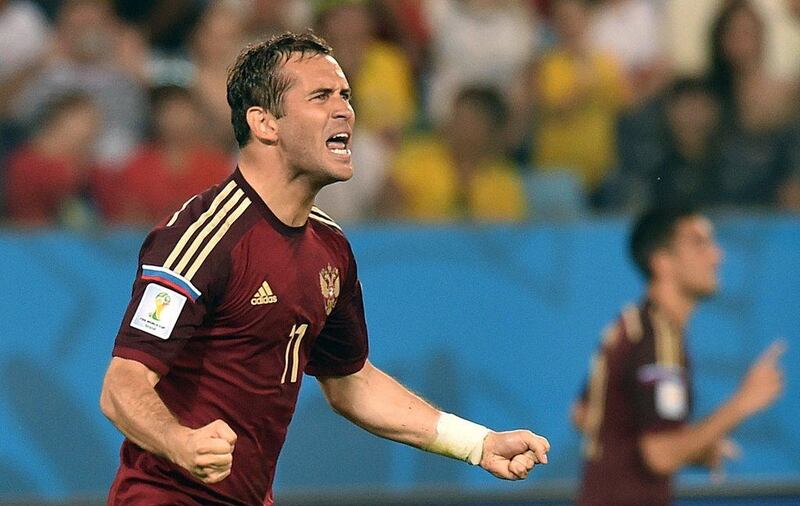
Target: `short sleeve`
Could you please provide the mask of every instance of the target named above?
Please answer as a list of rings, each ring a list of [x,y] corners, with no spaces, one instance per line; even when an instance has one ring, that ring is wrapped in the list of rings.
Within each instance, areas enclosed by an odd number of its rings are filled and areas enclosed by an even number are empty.
[[[356,266],[351,254],[349,277],[344,284],[345,289],[342,296],[327,319],[324,327],[314,343],[305,369],[306,373],[315,376],[342,376],[352,374],[362,369],[368,357],[368,337],[364,311],[361,284],[357,277]]]
[[[665,361],[662,357],[657,357],[651,340],[644,339],[635,346],[633,366],[630,371],[630,382],[634,391],[635,411],[640,432],[654,432],[679,428],[688,421],[690,410],[690,384],[686,368],[674,362]]]
[[[186,227],[175,226],[159,228],[150,233],[141,248],[136,278],[133,284],[132,295],[116,338],[112,356],[139,361],[162,376],[168,372],[174,359],[204,321],[215,300],[215,294],[224,283],[220,277],[224,272],[222,255],[212,253],[202,260],[191,251],[192,241],[182,240],[189,232]]]

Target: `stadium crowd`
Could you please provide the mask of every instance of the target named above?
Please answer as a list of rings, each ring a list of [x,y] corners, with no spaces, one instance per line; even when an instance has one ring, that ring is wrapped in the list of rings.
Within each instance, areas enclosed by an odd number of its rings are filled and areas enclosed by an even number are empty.
[[[3,223],[22,226],[62,226],[80,229],[98,224],[152,225],[233,170],[235,148],[225,90],[228,67],[244,43],[277,33],[311,27],[330,43],[351,84],[357,117],[353,151],[356,174],[349,183],[330,186],[319,195],[318,205],[342,223],[391,219],[423,222],[504,221],[567,217],[589,212],[634,212],[658,202],[712,208],[748,208],[800,212],[800,0],[258,0],[0,0],[0,205]]]

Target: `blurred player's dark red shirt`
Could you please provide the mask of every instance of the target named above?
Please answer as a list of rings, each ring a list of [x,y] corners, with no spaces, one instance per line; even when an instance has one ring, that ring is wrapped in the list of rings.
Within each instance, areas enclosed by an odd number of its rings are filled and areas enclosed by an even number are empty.
[[[132,296],[115,343],[113,355],[139,361],[162,376],[155,390],[183,425],[196,429],[220,418],[238,434],[231,475],[218,484],[205,485],[178,466],[145,451],[127,439],[122,446],[120,467],[109,494],[109,504],[142,505],[170,504],[237,505],[273,504],[271,490],[276,463],[295,406],[303,372],[315,375],[345,375],[359,371],[366,361],[368,346],[361,291],[352,250],[337,225],[315,207],[305,226],[289,227],[278,220],[237,170],[228,180],[194,198],[150,233],[143,245]]]
[[[691,411],[691,376],[682,334],[653,303],[647,302],[640,307],[627,307],[618,321],[604,332],[603,344],[593,360],[591,377],[584,394],[587,410],[587,429],[584,443],[585,463],[582,483],[577,503],[582,506],[653,506],[666,505],[671,502],[671,477],[653,474],[646,466],[639,451],[639,438],[646,433],[680,428],[687,421]]]

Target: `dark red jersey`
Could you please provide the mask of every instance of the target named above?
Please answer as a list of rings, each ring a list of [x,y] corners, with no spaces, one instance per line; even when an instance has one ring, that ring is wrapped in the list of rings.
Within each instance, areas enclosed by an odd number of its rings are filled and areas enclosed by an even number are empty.
[[[113,356],[139,361],[161,376],[155,391],[183,425],[196,429],[218,419],[226,421],[237,434],[231,475],[218,484],[205,485],[178,466],[143,450],[127,439],[122,446],[120,467],[110,492],[109,505],[196,504],[269,505],[276,463],[295,406],[303,372],[313,375],[347,375],[361,370],[367,357],[368,345],[361,290],[352,251],[340,228],[326,215],[314,207],[305,226],[291,227],[280,222],[237,170],[229,179],[190,200],[149,234],[142,247],[133,293],[114,346]]]
[[[670,504],[671,498],[671,478],[652,473],[643,461],[639,448],[639,439],[645,433],[679,428],[687,422],[691,409],[691,377],[681,331],[650,301],[639,307],[631,306],[625,309],[619,319],[605,331],[601,348],[593,358],[591,376],[584,394],[587,410],[587,429],[584,444],[585,463],[582,483],[577,503],[581,505],[654,506]]]

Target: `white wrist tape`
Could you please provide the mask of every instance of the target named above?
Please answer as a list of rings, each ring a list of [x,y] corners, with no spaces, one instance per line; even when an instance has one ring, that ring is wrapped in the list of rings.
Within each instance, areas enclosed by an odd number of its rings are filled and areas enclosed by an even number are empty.
[[[482,457],[484,440],[490,429],[448,413],[441,412],[437,425],[437,434],[435,440],[426,450],[430,452],[440,454],[476,465],[480,463]]]

